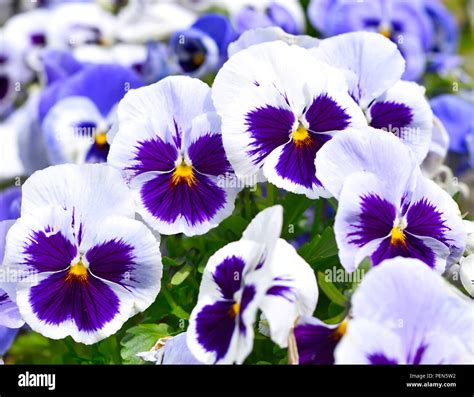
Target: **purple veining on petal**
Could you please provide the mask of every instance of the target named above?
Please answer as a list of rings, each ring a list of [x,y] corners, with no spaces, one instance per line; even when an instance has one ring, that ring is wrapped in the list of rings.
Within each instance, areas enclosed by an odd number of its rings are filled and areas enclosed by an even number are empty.
[[[180,149],[182,144],[182,138],[181,140],[182,134],[182,132],[178,124],[175,119],[173,119],[173,123],[175,131],[174,132],[173,137],[173,141],[176,147],[176,148]]]
[[[383,353],[373,353],[375,354],[371,354],[367,357],[371,365],[396,365],[398,364],[397,360],[388,357]]]
[[[328,94],[323,94],[315,98],[305,113],[305,117],[309,124],[309,130],[312,132],[319,132],[338,131],[346,129],[350,123],[350,117],[343,108],[338,105],[336,101],[329,97]]]
[[[160,137],[155,137],[154,139],[143,141],[137,144],[134,160],[135,160],[136,164],[128,168],[133,171],[138,175],[148,172],[168,172],[173,170],[178,156],[178,152],[176,148],[173,144],[163,141]]]
[[[266,293],[267,295],[278,296],[283,298],[290,302],[295,302],[296,299],[294,291],[291,287],[283,285],[273,285]]]
[[[447,245],[448,245],[451,240],[447,239],[445,232],[451,229],[445,224],[446,220],[443,217],[441,212],[426,198],[422,198],[421,200],[409,205],[406,217],[407,217],[407,226],[406,231],[417,236],[422,236],[431,237]]]
[[[53,229],[50,227],[45,228],[46,233],[41,231],[33,232],[25,246],[24,251],[26,259],[23,264],[27,265],[40,272],[56,271],[63,270],[69,266],[77,254],[77,247],[71,242],[60,232],[48,236],[47,234]]]
[[[216,355],[216,362],[225,356],[229,348],[235,328],[235,318],[231,315],[233,302],[219,301],[212,304],[204,306],[196,316],[196,331],[198,343],[208,352],[214,352]]]
[[[190,186],[185,181],[174,185],[172,181],[172,173],[167,174],[159,175],[144,184],[140,192],[142,201],[146,209],[156,218],[169,223],[175,222],[180,215],[184,217],[189,225],[194,225],[208,221],[214,217],[226,204],[227,196],[226,192],[208,177],[198,173],[194,173],[195,178],[195,183]]]
[[[375,128],[391,131],[395,129],[400,129],[408,126],[413,120],[413,113],[410,107],[402,103],[390,102],[377,102],[370,107],[371,120],[370,125]]]
[[[246,285],[243,290],[241,299],[240,303],[239,320],[239,330],[242,334],[246,335],[246,325],[244,322],[243,316],[250,303],[252,302],[256,295],[256,289],[254,285]]]
[[[412,358],[410,353],[409,357],[408,355],[407,362],[408,364],[419,365],[420,365],[421,362],[424,354],[428,346],[425,344],[420,344],[416,350],[414,355]]]
[[[198,139],[191,143],[188,149],[188,153],[194,167],[198,172],[209,175],[217,176],[232,172],[232,168],[227,159],[224,149],[221,135],[209,133],[199,137]]]
[[[89,263],[89,270],[96,276],[101,278],[121,285],[126,286],[128,281],[133,281],[131,274],[137,265],[135,261],[134,250],[133,246],[119,239],[112,239],[114,240],[105,241],[98,244],[89,249],[84,255]]]
[[[272,152],[276,148],[283,145],[289,141],[291,132],[295,121],[295,117],[291,111],[286,109],[280,108],[273,106],[264,106],[251,111],[245,116],[245,123],[252,140],[248,154],[256,157],[253,161],[254,164],[258,164]]]
[[[330,365],[334,364],[334,351],[340,339],[334,336],[334,329],[322,325],[302,324],[295,327],[294,332],[298,350],[299,360],[299,364],[315,364]]]
[[[422,261],[432,268],[435,266],[435,262],[436,256],[432,249],[427,246],[422,240],[407,233],[405,233],[405,243],[391,244],[390,237],[388,237],[382,241],[378,247],[371,256],[372,261],[374,266],[382,262],[383,260],[399,256],[409,258],[416,258]]]
[[[245,263],[243,259],[237,256],[232,256],[224,259],[216,268],[213,274],[213,278],[215,282],[219,287],[223,298],[226,299],[233,300],[235,292],[239,290],[241,286],[244,266],[245,268]]]
[[[316,186],[323,186],[316,176],[315,160],[316,154],[319,150],[327,141],[331,139],[330,135],[309,133],[310,139],[309,143],[299,144],[291,142],[285,145],[281,153],[276,167],[276,171],[279,176],[292,182],[310,189]]]
[[[351,224],[351,226],[358,230],[346,234],[351,238],[348,242],[361,247],[376,239],[388,236],[391,231],[396,215],[396,210],[395,206],[383,198],[373,193],[369,193],[361,197],[359,219],[357,224]]]
[[[101,329],[117,315],[120,304],[119,299],[110,287],[102,281],[89,274],[85,282],[68,278],[68,270],[52,274],[30,289],[29,300],[33,311],[39,319],[50,325],[59,325],[69,320],[74,321],[80,331],[96,331]]]

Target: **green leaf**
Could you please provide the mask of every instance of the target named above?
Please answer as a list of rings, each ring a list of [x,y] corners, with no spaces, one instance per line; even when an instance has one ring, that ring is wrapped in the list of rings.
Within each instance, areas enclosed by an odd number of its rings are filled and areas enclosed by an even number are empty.
[[[315,235],[311,241],[303,245],[298,251],[301,256],[309,263],[312,264],[316,261],[327,258],[332,257],[337,255],[338,251],[337,244],[335,238],[334,231],[332,227],[327,227],[321,235]]]
[[[174,260],[168,257],[163,257],[162,260],[163,265],[167,266],[176,267],[181,265]]]
[[[186,280],[186,279],[190,274],[193,269],[193,267],[189,265],[185,265],[185,266],[178,270],[173,276],[171,280],[171,284],[176,286],[179,285]]]
[[[120,342],[122,346],[121,356],[125,363],[132,364],[136,364],[141,362],[140,358],[135,355],[138,353],[150,350],[159,339],[171,335],[171,328],[166,324],[141,324],[127,330],[125,337]]]
[[[284,208],[284,223],[286,226],[295,224],[300,217],[311,205],[314,201],[307,198],[303,196],[290,193],[284,197],[282,204]]]
[[[334,284],[326,280],[325,274],[321,272],[317,272],[317,277],[318,283],[320,287],[329,299],[336,304],[342,307],[346,307],[347,302],[348,298],[339,291]]]

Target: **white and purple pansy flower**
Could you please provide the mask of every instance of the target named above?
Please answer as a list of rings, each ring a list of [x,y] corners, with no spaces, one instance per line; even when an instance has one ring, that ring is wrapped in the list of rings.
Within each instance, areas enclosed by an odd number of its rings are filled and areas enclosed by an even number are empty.
[[[348,272],[354,271],[363,259],[369,256],[375,266],[386,259],[398,256],[417,258],[440,273],[462,256],[466,242],[466,236],[458,206],[448,193],[423,176],[418,166],[413,164],[409,149],[403,154],[403,145],[389,135],[381,136],[374,132],[363,131],[339,137],[328,144],[315,162],[320,165],[319,176],[334,192],[339,201],[338,209],[335,220],[335,232],[341,263]],[[361,156],[365,153],[372,153],[377,150],[380,154],[372,156],[369,162]],[[334,171],[335,164],[341,164],[342,170]],[[333,160],[329,163],[323,163],[329,158]],[[338,178],[339,182],[328,182]],[[345,171],[345,179],[341,179]]]
[[[335,351],[336,364],[371,364],[375,365],[388,364],[458,364],[474,362],[474,345],[472,336],[474,332],[474,317],[473,302],[449,285],[445,279],[428,268],[420,260],[399,257],[385,261],[367,274],[352,298],[352,319],[348,322],[347,331]]]
[[[188,331],[188,345],[192,352],[200,361],[208,363],[242,363],[252,350],[255,324],[257,312],[260,308],[269,322],[271,339],[283,347],[287,346],[290,332],[298,316],[312,314],[315,308],[318,296],[316,280],[309,266],[297,254],[294,248],[279,238],[282,225],[282,207],[276,206],[265,210],[256,216],[244,233],[241,240],[227,245],[211,257],[205,269],[197,304],[191,315]]]
[[[348,89],[341,72],[314,58],[305,48],[276,41],[252,46],[235,54],[218,73],[213,88],[213,101],[222,120],[223,143],[230,161],[238,177],[248,184],[254,184],[256,177],[263,181],[262,173],[268,181],[283,189],[313,198],[327,194],[322,185],[315,175],[314,160],[319,149],[336,134],[351,127],[367,126],[363,113],[348,93]]]
[[[113,122],[116,110],[116,106],[129,89],[140,87],[142,83],[139,78],[131,69],[117,65],[102,64],[100,65],[88,65],[68,78],[57,82],[42,93],[40,101],[40,115],[44,115],[41,124],[49,159],[53,165],[67,163],[97,163],[106,161],[110,147],[107,134]]]
[[[413,150],[420,164],[426,156],[430,147],[433,124],[433,116],[428,102],[425,97],[425,88],[415,83],[400,80],[405,67],[405,62],[396,45],[379,34],[366,32],[353,32],[322,40],[317,48],[311,51],[317,58],[345,71],[350,94],[363,110],[369,125],[374,128],[390,132],[397,136]]]
[[[218,224],[232,213],[236,196],[239,190],[230,164],[227,159],[222,142],[220,120],[214,109],[210,95],[210,88],[200,80],[182,76],[176,76],[167,78],[155,84],[128,93],[118,106],[118,131],[113,141],[108,159],[109,163],[124,172],[134,194],[139,213],[148,224],[162,234],[172,234],[183,233],[187,235],[203,234]]]
[[[12,300],[16,301],[23,318],[32,329],[54,339],[70,336],[77,342],[92,344],[116,332],[128,318],[145,309],[154,301],[160,289],[162,267],[158,241],[151,231],[142,223],[134,219],[135,214],[133,200],[119,173],[112,168],[104,165],[61,165],[39,171],[29,178],[23,187],[22,215],[8,233],[4,264],[7,270],[17,274],[17,282],[2,284]]]

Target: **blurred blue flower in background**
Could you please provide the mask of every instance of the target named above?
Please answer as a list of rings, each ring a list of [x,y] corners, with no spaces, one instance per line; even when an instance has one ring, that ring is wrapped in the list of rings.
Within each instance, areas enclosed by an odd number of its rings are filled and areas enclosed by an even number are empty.
[[[308,16],[312,24],[323,36],[331,36],[346,32],[363,30],[379,32],[398,44],[400,50],[407,62],[407,67],[403,78],[409,80],[418,80],[426,69],[428,63],[432,60],[439,69],[445,66],[448,59],[444,54],[453,54],[457,47],[458,37],[458,31],[456,23],[453,17],[439,0],[375,0],[371,1],[345,0],[312,0],[308,9]],[[444,56],[444,62],[440,62]]]
[[[177,32],[171,37],[169,45],[171,55],[175,60],[175,65],[178,73],[201,77],[216,70],[224,63],[227,58],[227,48],[230,43],[235,40],[236,34],[228,18],[222,15],[216,14],[208,14],[199,18],[189,29]]]

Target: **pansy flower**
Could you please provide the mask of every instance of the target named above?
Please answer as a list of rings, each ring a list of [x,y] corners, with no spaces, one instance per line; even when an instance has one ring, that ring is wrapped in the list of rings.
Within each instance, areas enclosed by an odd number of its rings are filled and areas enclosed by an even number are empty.
[[[282,225],[282,207],[276,206],[265,210],[256,216],[244,232],[241,240],[227,245],[214,254],[209,260],[204,272],[197,304],[190,317],[190,323],[187,333],[188,346],[196,358],[205,363],[242,363],[252,350],[255,323],[258,309],[261,309],[269,323],[272,340],[283,347],[287,346],[290,330],[299,315],[310,315],[315,309],[318,293],[317,286],[314,274],[308,264],[298,256],[294,248],[279,237]]]
[[[425,97],[425,88],[415,83],[400,80],[405,67],[405,62],[396,45],[379,34],[366,32],[355,32],[336,36],[321,41],[319,46],[311,52],[319,59],[345,71],[350,94],[359,105],[366,116],[368,123],[372,128],[379,129],[392,133],[397,136],[413,150],[419,162],[423,161],[429,150],[433,125],[433,116],[428,102]]]
[[[129,89],[140,87],[142,83],[139,78],[131,69],[116,65],[100,64],[86,66],[68,78],[56,81],[42,93],[39,105],[40,115],[43,116],[41,124],[49,158],[52,164],[73,163],[92,163],[105,162],[110,148],[106,134],[114,121],[116,106]]]
[[[17,275],[17,283],[6,283],[2,285],[12,300],[16,302],[23,318],[32,329],[54,339],[70,336],[77,342],[92,344],[116,332],[128,318],[145,309],[154,301],[159,291],[162,268],[158,242],[150,230],[142,223],[134,219],[135,212],[132,198],[118,171],[104,165],[62,165],[39,171],[27,180],[23,186],[22,215],[8,233],[4,264],[7,270]]]
[[[386,259],[398,256],[416,258],[441,273],[462,255],[466,241],[466,235],[458,206],[448,193],[422,175],[409,150],[397,139],[388,134],[381,135],[374,131],[355,131],[354,133],[337,137],[325,146],[316,160],[319,177],[325,185],[340,200],[335,220],[335,231],[341,263],[347,271],[352,272],[365,257],[369,256],[375,266]],[[367,153],[372,154],[366,158]]]
[[[188,235],[204,234],[232,213],[236,196],[239,189],[235,188],[236,182],[222,145],[220,120],[214,110],[210,96],[210,88],[200,80],[182,76],[176,76],[167,78],[155,84],[128,93],[118,106],[118,130],[112,144],[108,160],[110,164],[124,171],[134,194],[138,207],[138,212],[149,225],[161,233],[166,234],[184,233]]]
[[[315,59],[306,49],[278,41],[252,46],[233,55],[219,72],[213,86],[213,101],[222,119],[223,142],[230,161],[238,177],[250,184],[255,178],[264,175],[268,181],[283,189],[313,198],[326,194],[320,182],[315,175],[314,160],[319,149],[336,134],[349,128],[367,125],[363,113],[348,93],[348,88],[340,72],[326,64]]]
[[[420,260],[404,258],[395,258],[386,261],[367,274],[352,298],[352,319],[348,322],[347,332],[338,345],[335,352],[336,364],[371,364],[375,365],[406,364],[451,364],[474,363],[474,345],[472,336],[474,332],[474,318],[472,302],[449,285],[445,279],[428,268]]]
[[[229,43],[235,39],[236,34],[228,18],[222,15],[216,14],[206,14],[198,19],[189,29],[175,32],[170,41],[169,47],[173,61],[178,73],[197,77],[204,76],[209,73],[217,70],[224,63],[227,58],[227,48]]]

